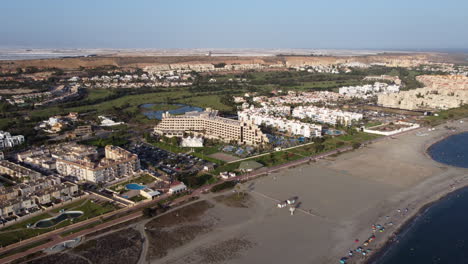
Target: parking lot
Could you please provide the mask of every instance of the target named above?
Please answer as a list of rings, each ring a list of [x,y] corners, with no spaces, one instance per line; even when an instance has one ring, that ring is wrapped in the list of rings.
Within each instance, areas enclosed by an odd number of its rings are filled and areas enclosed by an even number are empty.
[[[153,146],[148,144],[138,144],[130,148],[130,152],[137,154],[142,162],[142,168],[147,169],[152,169],[149,167],[154,167],[155,169],[159,169],[171,176],[175,176],[184,173],[197,173],[203,170],[213,168],[215,164],[185,153],[173,153]]]

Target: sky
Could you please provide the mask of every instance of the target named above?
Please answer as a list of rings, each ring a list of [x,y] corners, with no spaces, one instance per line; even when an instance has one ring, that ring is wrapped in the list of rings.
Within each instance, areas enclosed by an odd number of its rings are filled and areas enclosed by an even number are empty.
[[[280,1],[244,0],[90,0],[69,1],[65,0],[0,0],[0,47],[55,48],[152,48],[156,49],[187,48],[267,48],[356,49],[461,49],[468,48],[468,0],[332,0],[284,0]]]

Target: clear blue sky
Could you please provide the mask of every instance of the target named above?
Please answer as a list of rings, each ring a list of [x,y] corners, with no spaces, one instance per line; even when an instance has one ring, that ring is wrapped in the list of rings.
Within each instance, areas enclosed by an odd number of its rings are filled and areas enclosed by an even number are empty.
[[[468,48],[468,0],[295,0],[269,1],[249,0],[75,0],[0,0],[0,47],[63,48],[304,48],[397,49]]]

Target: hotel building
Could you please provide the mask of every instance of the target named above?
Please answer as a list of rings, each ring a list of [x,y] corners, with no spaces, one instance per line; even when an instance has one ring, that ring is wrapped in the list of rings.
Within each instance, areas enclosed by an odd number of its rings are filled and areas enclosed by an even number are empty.
[[[254,145],[261,145],[268,142],[268,138],[263,134],[258,126],[249,121],[242,121],[219,117],[218,115],[218,111],[208,108],[203,112],[188,112],[183,115],[172,115],[168,113],[163,114],[163,117],[160,123],[154,128],[154,132],[157,134],[169,137],[177,136],[178,137],[183,137],[184,133],[192,133],[198,135],[202,135],[207,138],[219,139],[226,142],[235,142],[239,144]]]

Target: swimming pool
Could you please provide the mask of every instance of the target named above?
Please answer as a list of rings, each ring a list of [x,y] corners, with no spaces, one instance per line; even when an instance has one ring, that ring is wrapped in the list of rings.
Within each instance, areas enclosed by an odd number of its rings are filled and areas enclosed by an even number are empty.
[[[343,133],[342,131],[338,130],[327,130],[326,129],[325,134],[329,135],[333,135],[337,136],[338,135],[342,135]]]
[[[132,184],[127,184],[125,187],[129,190],[141,190],[145,188],[146,188],[146,186],[134,183],[130,183]]]
[[[53,226],[65,220],[82,216],[84,213],[81,211],[66,211],[57,216],[50,218],[40,220],[33,225],[34,228],[48,228]]]

